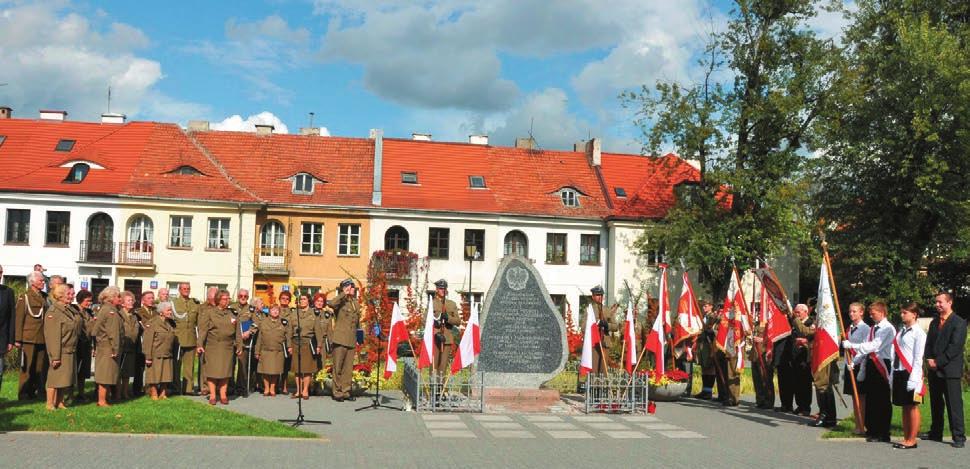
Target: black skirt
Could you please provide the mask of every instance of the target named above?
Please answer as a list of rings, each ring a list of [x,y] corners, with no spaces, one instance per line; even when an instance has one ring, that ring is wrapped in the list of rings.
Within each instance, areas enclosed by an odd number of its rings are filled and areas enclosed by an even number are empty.
[[[842,391],[844,395],[853,395],[853,389],[851,381],[851,376],[849,371],[847,367],[844,367],[842,384],[843,382],[843,389]],[[864,395],[865,393],[864,389],[861,382],[856,381],[856,389],[859,395]],[[854,370],[854,375],[858,378],[858,369]]]
[[[910,372],[903,370],[894,370],[893,375],[892,404],[899,406],[919,405],[919,403],[914,400],[914,391],[907,391],[907,384],[910,376]]]

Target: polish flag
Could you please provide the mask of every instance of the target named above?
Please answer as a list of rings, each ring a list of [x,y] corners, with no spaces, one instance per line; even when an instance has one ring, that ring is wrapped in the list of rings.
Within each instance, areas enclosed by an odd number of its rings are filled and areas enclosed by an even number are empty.
[[[426,318],[421,348],[422,348],[418,362],[418,370],[432,365],[433,352],[434,348],[434,313],[429,304],[429,309],[426,314]]]
[[[479,317],[478,304],[472,303],[470,315],[455,356],[452,362],[452,374],[456,373],[462,369],[472,364],[481,351]]]
[[[737,354],[735,368],[740,371],[744,368],[743,338],[750,330],[748,319],[749,313],[736,268],[732,269],[730,282],[721,312],[721,320],[716,337],[716,345],[722,351],[726,350],[727,345],[728,333],[733,331],[734,339],[734,346]]]
[[[823,258],[820,274],[818,293],[818,301],[816,309],[816,330],[813,345],[811,349],[811,363],[813,376],[821,372],[828,373],[827,366],[834,360],[838,359],[839,345],[839,336],[836,313],[827,265]]]
[[[665,334],[669,333],[671,329],[670,320],[669,295],[667,276],[668,264],[660,264],[661,273],[659,290],[658,295],[658,306],[659,310],[658,317],[662,317],[663,330]]]
[[[596,317],[591,304],[587,308],[584,330],[584,338],[579,371],[581,377],[586,375],[592,370],[593,360],[593,348],[597,346],[600,342],[600,335]]]
[[[386,363],[384,377],[387,380],[396,371],[397,351],[399,343],[408,340],[408,332],[405,321],[401,312],[399,305],[395,302],[393,309],[388,340]]]
[[[651,330],[646,338],[644,347],[655,355],[655,372],[657,376],[662,376],[665,372],[665,362],[664,351],[666,343],[666,335],[664,331],[664,322],[662,319],[663,314],[658,314]]]
[[[632,373],[634,368],[636,365],[636,340],[635,335],[634,312],[632,302],[627,308],[623,335],[625,344],[624,349],[624,364],[627,372]]]
[[[689,339],[697,335],[701,332],[702,321],[700,315],[700,310],[690,282],[688,273],[684,272],[682,276],[683,282],[683,286],[678,306],[678,321],[673,333],[673,343],[674,347],[678,346],[682,341]],[[686,353],[691,353],[689,348]]]

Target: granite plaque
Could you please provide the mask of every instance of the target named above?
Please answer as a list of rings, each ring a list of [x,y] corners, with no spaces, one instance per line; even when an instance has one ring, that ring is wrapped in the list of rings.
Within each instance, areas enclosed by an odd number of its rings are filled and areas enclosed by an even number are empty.
[[[499,267],[486,298],[482,315],[481,350],[477,370],[485,373],[485,384],[489,387],[536,388],[562,371],[568,356],[564,321],[555,307],[538,272],[528,259],[516,256],[505,258]]]

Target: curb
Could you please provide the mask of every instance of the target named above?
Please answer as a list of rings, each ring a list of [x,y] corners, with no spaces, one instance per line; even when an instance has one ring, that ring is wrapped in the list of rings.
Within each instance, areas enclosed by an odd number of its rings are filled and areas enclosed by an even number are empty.
[[[74,436],[101,437],[137,438],[146,439],[196,439],[201,438],[227,440],[262,441],[285,441],[290,442],[295,441],[315,443],[329,443],[330,440],[322,436],[314,438],[276,437],[271,437],[240,435],[210,435],[176,434],[135,433],[83,432],[36,431],[9,431],[1,434],[17,436],[22,435]]]

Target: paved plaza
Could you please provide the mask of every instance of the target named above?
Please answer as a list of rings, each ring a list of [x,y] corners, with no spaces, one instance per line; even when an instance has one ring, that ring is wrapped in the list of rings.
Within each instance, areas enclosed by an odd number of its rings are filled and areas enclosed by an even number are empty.
[[[820,430],[807,426],[808,419],[752,408],[749,401],[729,410],[705,401],[688,400],[677,403],[659,403],[655,415],[503,414],[431,414],[380,409],[353,412],[369,401],[336,403],[327,398],[314,398],[304,403],[306,418],[331,420],[331,425],[308,425],[302,428],[322,435],[315,440],[227,437],[13,433],[0,435],[0,465],[7,467],[135,468],[225,467],[261,465],[279,467],[302,464],[351,467],[697,467],[715,464],[719,467],[825,467],[829,466],[906,467],[950,467],[969,466],[967,454],[946,444],[922,442],[917,450],[906,451],[892,450],[889,445],[851,441],[822,441]],[[231,401],[228,409],[268,419],[290,418],[296,415],[296,400],[255,396]],[[394,393],[384,399],[385,405],[400,406],[400,394]]]

